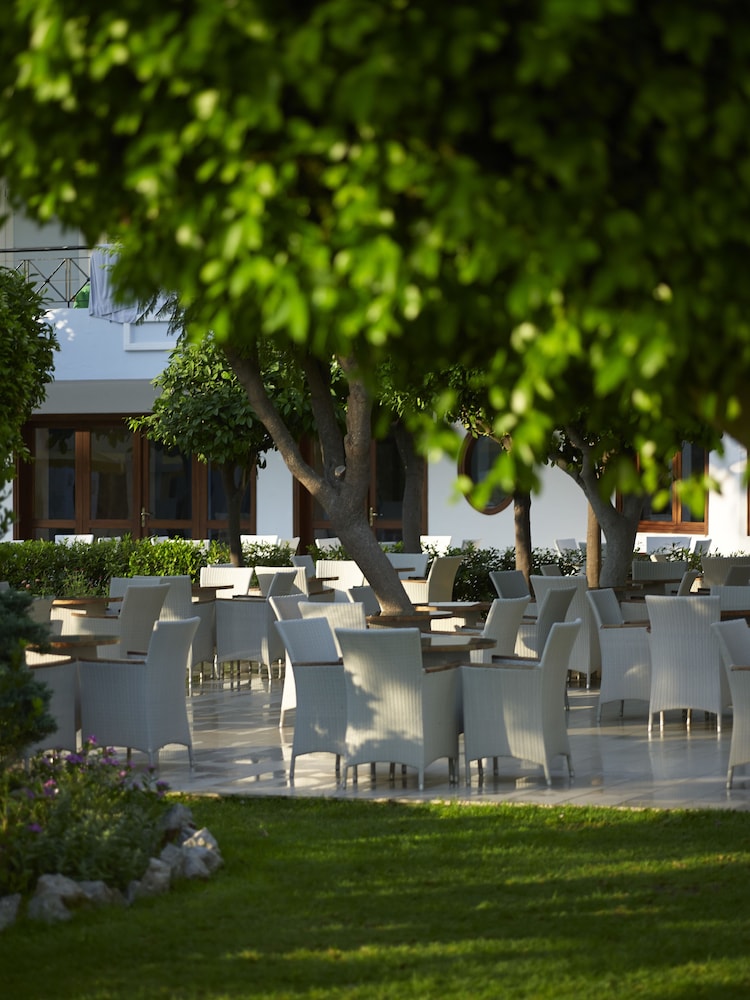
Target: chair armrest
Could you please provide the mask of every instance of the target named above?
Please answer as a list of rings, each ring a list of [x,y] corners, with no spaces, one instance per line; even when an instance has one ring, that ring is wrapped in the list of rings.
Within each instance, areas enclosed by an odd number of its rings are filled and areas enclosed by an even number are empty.
[[[301,667],[324,666],[340,666],[343,662],[341,658],[333,661],[292,661],[292,666],[295,667],[299,666]]]
[[[750,671],[750,665],[732,665],[730,669],[733,671]]]
[[[408,576],[404,578],[405,580],[423,583],[427,583],[427,578],[423,577]]]
[[[604,630],[628,628],[647,628],[651,625],[649,620],[640,620],[638,621],[634,620],[632,621],[626,621],[619,624],[605,624],[601,625],[601,629]]]
[[[111,664],[116,665],[125,664],[129,665],[140,664],[145,664],[146,660],[142,659],[112,658],[107,659],[94,657],[94,658],[77,657],[77,661],[81,663]]]

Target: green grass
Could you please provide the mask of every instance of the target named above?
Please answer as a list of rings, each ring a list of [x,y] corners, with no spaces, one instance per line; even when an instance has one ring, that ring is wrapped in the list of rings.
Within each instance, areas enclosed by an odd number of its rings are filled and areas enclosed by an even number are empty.
[[[750,983],[750,814],[727,811],[633,811],[481,805],[401,805],[344,801],[241,798],[189,800],[197,820],[217,836],[226,864],[210,882],[183,884],[165,897],[138,902],[132,909],[80,913],[68,924],[45,927],[24,922],[0,935],[0,993],[11,1000],[103,1000],[113,998],[394,998],[635,997],[662,998],[747,997]]]

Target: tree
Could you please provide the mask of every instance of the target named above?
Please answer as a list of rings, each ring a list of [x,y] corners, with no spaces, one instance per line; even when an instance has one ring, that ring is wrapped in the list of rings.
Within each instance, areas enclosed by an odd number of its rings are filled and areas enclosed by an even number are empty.
[[[657,482],[675,420],[686,411],[750,444],[750,287],[745,280],[750,249],[747,226],[750,98],[745,85],[750,33],[744,0],[586,0],[465,0],[319,0],[194,0],[177,8],[134,0],[114,11],[92,0],[15,0],[0,11],[0,172],[33,214],[80,226],[92,241],[105,231],[124,246],[112,276],[122,290],[141,299],[168,288],[193,309],[195,328],[231,342],[233,356],[251,356],[256,338],[292,343],[319,359],[340,358],[353,387],[347,479],[362,445],[377,364],[386,355],[403,381],[427,358],[435,369],[460,364],[485,372],[497,438],[512,435],[513,447],[502,454],[500,471],[509,490],[523,485],[557,427],[571,423],[584,398],[574,370],[584,365],[592,425],[605,424],[612,412],[630,415],[645,489]]]
[[[248,403],[247,395],[229,366],[221,349],[210,335],[198,344],[191,344],[182,338],[171,354],[167,367],[153,382],[162,392],[155,401],[152,414],[129,420],[131,429],[142,432],[150,439],[195,456],[204,463],[215,463],[219,468],[227,506],[227,520],[231,560],[234,565],[242,565],[240,526],[242,502],[256,469],[265,465],[264,453],[274,446],[271,437]],[[278,375],[278,365],[272,374]]]
[[[54,365],[54,353],[59,347],[52,327],[44,318],[46,310],[42,296],[18,272],[0,267],[0,487],[14,479],[16,459],[29,457],[20,430],[35,407],[39,406],[45,397],[47,384],[51,382]],[[0,527],[7,529],[7,518],[3,518]]]

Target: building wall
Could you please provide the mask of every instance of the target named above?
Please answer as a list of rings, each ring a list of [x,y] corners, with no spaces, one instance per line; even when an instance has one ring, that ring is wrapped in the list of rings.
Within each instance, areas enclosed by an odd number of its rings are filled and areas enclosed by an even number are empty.
[[[93,413],[149,411],[157,394],[151,382],[162,369],[175,342],[166,323],[146,323],[134,327],[90,316],[85,309],[52,309],[48,315],[56,330],[61,348],[55,360],[55,377],[39,414]],[[428,534],[451,535],[455,545],[467,539],[502,550],[514,544],[513,505],[495,515],[481,514],[455,492],[456,466],[452,460],[444,459],[430,464],[428,475]],[[712,539],[712,551],[727,553],[750,550],[747,528],[747,492],[742,480],[746,459],[745,450],[728,438],[723,456],[711,454],[710,470],[722,491],[709,497],[708,534]],[[532,498],[531,517],[533,547],[553,548],[556,537],[574,537],[582,541],[586,535],[587,508],[582,492],[565,474],[554,468],[541,469],[541,491]],[[267,467],[259,473],[257,493],[257,533],[273,533],[285,538],[292,536],[293,514],[292,478],[277,452],[268,454]],[[639,535],[638,542],[645,550],[647,537]]]

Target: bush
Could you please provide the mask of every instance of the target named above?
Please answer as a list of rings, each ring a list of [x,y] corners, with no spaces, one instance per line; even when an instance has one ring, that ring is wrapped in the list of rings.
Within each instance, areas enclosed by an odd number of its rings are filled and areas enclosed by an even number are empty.
[[[138,773],[128,764],[122,764],[110,749],[96,749],[93,739],[85,744],[82,753],[55,759],[40,754],[31,759],[28,771],[13,768],[0,774],[0,895],[33,890],[40,874],[59,873],[78,880],[103,880],[107,885],[124,890],[132,879],[142,878],[151,856],[160,853],[163,837],[160,820],[167,806],[164,796],[166,785],[155,780],[152,768]]]
[[[29,643],[38,643],[42,649],[49,634],[46,627],[31,620],[27,614],[32,598],[28,595],[10,589],[0,593],[0,772],[19,759],[26,747],[57,730],[56,723],[48,711],[50,692],[46,685],[36,679],[32,671],[25,666],[24,646]]]
[[[42,540],[32,540],[14,543],[0,543],[0,579],[7,580],[13,588],[25,591],[32,595],[79,596],[102,595],[107,593],[110,576],[127,576],[131,556],[137,544],[129,536],[121,540],[103,540],[93,544],[78,542],[68,546]]]
[[[127,535],[122,539],[103,539],[94,543],[77,542],[70,545],[62,545],[44,540],[35,540],[13,543],[0,543],[0,579],[8,581],[13,588],[35,596],[102,596],[108,593],[109,581],[112,576],[154,575],[159,576],[188,575],[193,583],[198,583],[201,566],[230,562],[229,547],[225,542],[211,541],[206,548],[190,540],[175,538],[154,543],[149,539],[134,540]],[[242,549],[246,566],[263,565],[290,566],[292,553],[288,545],[263,545],[247,545]]]

